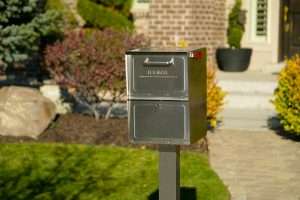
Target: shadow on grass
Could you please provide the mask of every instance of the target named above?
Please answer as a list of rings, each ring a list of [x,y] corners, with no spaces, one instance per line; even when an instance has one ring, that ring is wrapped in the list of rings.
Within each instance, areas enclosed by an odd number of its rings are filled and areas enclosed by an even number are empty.
[[[180,190],[180,199],[183,200],[197,200],[197,197],[196,188],[185,187],[181,187]],[[157,190],[149,195],[148,200],[159,200],[159,191],[157,188]]]
[[[285,139],[287,139],[292,140],[296,142],[300,142],[300,135],[298,135],[284,131],[284,129],[282,125],[280,123],[278,116],[273,116],[268,119],[268,125],[269,129],[275,131],[276,134]]]
[[[0,162],[0,200],[19,200],[28,199],[32,200],[37,199],[45,200],[52,199],[78,199],[84,195],[91,197],[96,197],[100,199],[115,191],[120,183],[117,182],[111,173],[112,169],[114,169],[123,158],[116,159],[100,170],[93,166],[93,162],[89,162],[94,152],[90,150],[79,152],[73,149],[59,148],[58,146],[52,154],[53,160],[49,161],[47,158],[43,159],[36,150],[30,150],[23,153],[31,155],[28,157],[24,157],[20,165],[19,163],[17,167],[12,165],[12,163]]]

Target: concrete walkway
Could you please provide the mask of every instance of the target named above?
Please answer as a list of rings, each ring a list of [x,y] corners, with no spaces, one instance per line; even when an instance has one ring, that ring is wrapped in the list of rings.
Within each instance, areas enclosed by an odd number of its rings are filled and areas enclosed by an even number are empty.
[[[274,92],[278,84],[276,73],[268,73],[248,71],[241,73],[229,73],[218,71],[217,74],[218,83],[227,94],[225,98],[225,103],[223,112],[220,114],[223,118],[220,129],[227,129],[257,131],[267,131],[269,128],[269,119],[276,115],[274,105],[270,103],[270,99],[274,99]]]
[[[300,200],[300,142],[284,139],[271,131],[259,131],[219,130],[213,133],[208,133],[208,137],[211,163],[213,168],[228,187],[232,195],[232,200]]]

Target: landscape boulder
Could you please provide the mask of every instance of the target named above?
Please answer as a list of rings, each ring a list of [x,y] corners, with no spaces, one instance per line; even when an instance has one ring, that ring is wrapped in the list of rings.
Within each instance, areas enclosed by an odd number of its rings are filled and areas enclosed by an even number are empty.
[[[36,89],[25,87],[10,86],[8,87],[4,87],[0,89],[0,135],[11,136],[26,136],[36,138],[47,128],[50,122],[54,119],[56,111],[56,106],[52,101],[45,97]]]
[[[45,97],[50,99],[56,106],[56,110],[57,114],[66,114],[72,112],[72,106],[70,102],[65,101],[66,98],[62,91],[62,89],[58,86],[60,85],[45,83],[39,89],[40,91]]]

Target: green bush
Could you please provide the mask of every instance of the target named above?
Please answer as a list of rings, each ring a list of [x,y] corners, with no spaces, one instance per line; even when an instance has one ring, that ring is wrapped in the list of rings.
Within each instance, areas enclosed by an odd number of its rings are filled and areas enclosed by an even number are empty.
[[[63,29],[65,29],[74,28],[78,26],[78,22],[77,22],[76,18],[70,9],[70,7],[65,3],[61,1],[63,0],[47,0],[46,4],[45,5],[45,10],[56,10],[61,16],[62,22],[61,20],[61,25]]]
[[[113,1],[103,0],[99,1],[93,0],[78,0],[77,5],[77,9],[79,13],[86,22],[88,27],[96,27],[102,29],[107,27],[111,27],[117,29],[133,29],[133,23],[129,19],[130,10],[131,2],[130,0],[123,0]]]
[[[278,79],[279,81],[278,89],[275,93],[275,100],[272,101],[275,106],[278,113],[280,122],[283,126],[285,131],[293,134],[300,135],[300,59],[299,55],[295,55],[295,56],[288,60],[287,60],[285,68],[281,71]]]
[[[89,0],[93,2],[102,4],[104,6],[112,8],[115,10],[117,10],[125,16],[128,17],[130,16],[130,11],[132,3],[132,0],[112,0],[114,1],[108,0]]]
[[[236,0],[235,3],[235,4],[231,11],[229,15],[229,22],[227,32],[227,41],[231,49],[232,48],[239,48],[241,47],[240,43],[244,32],[245,14],[245,13],[246,12],[241,10],[242,0]]]
[[[0,0],[0,66],[5,67],[12,64],[28,60],[29,54],[33,51],[37,51],[39,47],[38,39],[54,34],[59,30],[57,24],[59,19],[59,15],[57,11],[51,10],[46,11],[48,12],[41,12],[39,6],[38,8],[39,2],[38,0],[4,0],[6,1]]]
[[[231,48],[239,48],[242,46],[240,45],[243,34],[243,30],[239,28],[235,27],[232,27],[230,30],[230,34],[228,34],[228,44],[229,44]]]

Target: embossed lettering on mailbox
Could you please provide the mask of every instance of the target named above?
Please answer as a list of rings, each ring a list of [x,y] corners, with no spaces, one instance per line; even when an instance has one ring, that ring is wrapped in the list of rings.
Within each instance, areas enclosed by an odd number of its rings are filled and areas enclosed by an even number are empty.
[[[126,71],[128,103],[129,129],[129,141],[133,143],[175,144],[189,144],[195,142],[206,134],[206,51],[204,48],[196,49],[150,49],[140,49],[126,52]]]
[[[184,85],[185,76],[184,67],[186,64],[183,57],[176,56],[176,57],[169,57],[148,56],[150,57],[144,56],[135,56],[133,59],[133,88],[135,92],[146,91],[163,91],[161,92],[174,91],[181,92],[186,89]],[[166,66],[154,65],[145,65],[144,63],[146,59],[150,59],[154,62],[160,60],[167,62],[172,59],[174,60],[172,64]]]

